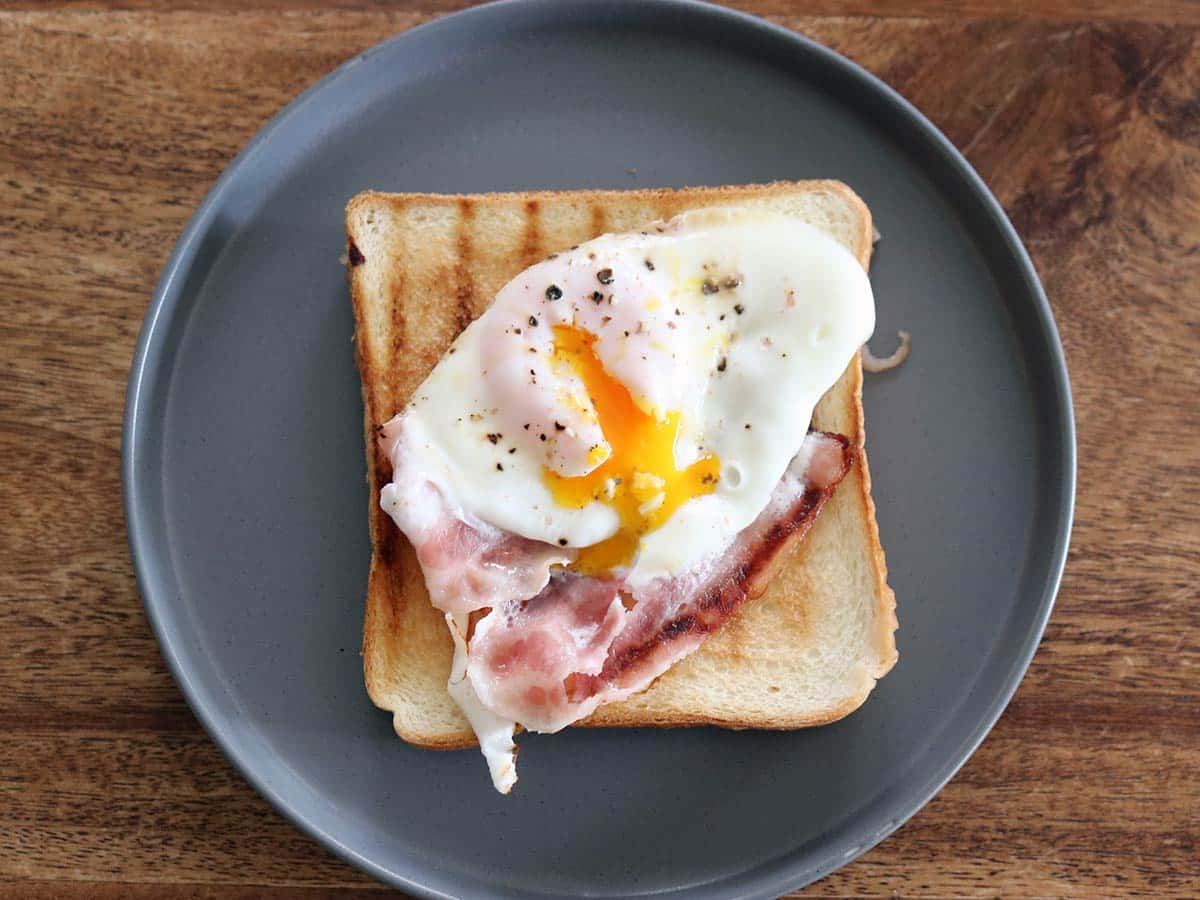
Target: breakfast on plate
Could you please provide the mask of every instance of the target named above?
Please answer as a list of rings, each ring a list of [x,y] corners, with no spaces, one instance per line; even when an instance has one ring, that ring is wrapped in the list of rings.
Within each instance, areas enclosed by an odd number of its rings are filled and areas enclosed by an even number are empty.
[[[832,722],[856,709],[895,661],[895,606],[878,537],[864,442],[860,351],[875,327],[874,299],[866,273],[873,232],[869,210],[845,184],[817,181],[685,190],[445,195],[362,193],[347,207],[348,263],[365,412],[373,548],[363,646],[365,678],[372,701],[392,713],[396,733],[415,745],[443,749],[480,745],[496,789],[506,794],[516,781],[516,730],[554,732],[572,724],[786,729]]]

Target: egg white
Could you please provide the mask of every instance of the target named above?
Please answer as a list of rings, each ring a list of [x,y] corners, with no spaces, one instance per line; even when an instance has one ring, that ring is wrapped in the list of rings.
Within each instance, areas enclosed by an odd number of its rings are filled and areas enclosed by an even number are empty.
[[[492,306],[463,332],[416,393],[405,415],[409,426],[408,467],[434,484],[463,521],[479,520],[532,539],[570,547],[587,547],[615,534],[620,522],[614,510],[598,500],[579,510],[558,505],[543,479],[546,468],[566,475],[583,474],[596,464],[592,447],[606,447],[601,426],[577,402],[581,386],[552,357],[553,324],[570,324],[596,334],[595,350],[608,373],[622,382],[645,411],[681,413],[682,425],[674,450],[679,469],[710,453],[719,456],[722,474],[713,492],[687,501],[661,526],[645,535],[626,576],[633,586],[682,571],[721,551],[757,516],[802,443],[815,406],[874,329],[874,303],[868,278],[855,258],[831,236],[794,218],[748,208],[696,210],[639,233],[603,236],[529,268],[501,290]]]

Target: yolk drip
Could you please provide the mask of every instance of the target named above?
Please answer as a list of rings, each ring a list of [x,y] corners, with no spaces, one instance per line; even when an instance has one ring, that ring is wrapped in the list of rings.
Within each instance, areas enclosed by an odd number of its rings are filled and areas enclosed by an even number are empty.
[[[680,424],[679,412],[670,413],[660,420],[641,409],[623,384],[610,375],[594,350],[595,336],[574,326],[554,326],[555,358],[570,367],[583,383],[611,451],[609,458],[587,475],[566,478],[546,468],[543,476],[557,503],[570,508],[582,508],[597,499],[616,509],[620,522],[619,530],[607,540],[582,549],[573,567],[585,574],[600,574],[631,561],[642,535],[664,524],[685,501],[715,491],[720,469],[719,459],[713,455],[703,457],[685,469],[676,469],[674,451]]]

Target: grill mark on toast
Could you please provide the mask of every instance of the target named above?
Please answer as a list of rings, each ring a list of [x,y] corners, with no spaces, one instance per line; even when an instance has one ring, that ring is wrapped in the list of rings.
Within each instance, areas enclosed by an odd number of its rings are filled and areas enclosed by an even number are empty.
[[[810,488],[789,508],[788,513],[772,523],[755,552],[689,605],[687,611],[668,623],[647,641],[607,661],[603,673],[604,679],[612,681],[643,659],[676,639],[692,634],[708,635],[724,624],[743,603],[762,595],[780,554],[792,540],[800,540],[807,534],[824,504],[849,472],[857,456],[848,438],[842,435],[825,433],[843,446],[843,461],[840,477],[830,486],[822,489]]]
[[[375,551],[379,562],[384,566],[390,568],[395,556],[396,546],[396,529],[388,527],[391,522],[390,518],[378,504],[375,513],[377,524],[377,541]],[[381,488],[377,486],[373,496],[377,497]]]
[[[375,554],[384,566],[390,567],[395,555],[397,537],[399,533],[390,516],[378,501],[383,488],[391,479],[392,462],[381,449],[379,438],[380,426],[376,425],[368,432],[367,439],[372,449],[373,457],[371,488],[373,524],[372,532],[375,543]]]
[[[456,305],[454,310],[455,336],[467,327],[474,318],[474,305],[477,289],[472,273],[474,250],[471,230],[475,215],[475,204],[472,199],[461,196],[458,200],[459,216],[456,235],[455,296]]]
[[[405,314],[408,287],[405,273],[402,269],[393,274],[388,288],[391,296],[390,311],[389,346],[384,367],[380,379],[380,395],[387,398],[387,407],[394,411],[399,411],[407,400],[407,394],[396,374],[400,368],[401,362],[407,353],[409,340],[407,319]]]
[[[388,351],[380,375],[380,394],[387,394],[392,412],[399,409],[407,398],[400,396],[400,388],[396,381],[395,374],[398,370],[401,359],[407,350],[408,330],[405,313],[408,287],[405,267],[401,264],[393,267],[391,277],[385,286],[390,304],[390,310],[388,335],[390,339]],[[406,200],[392,198],[391,202],[391,215],[397,220],[401,219],[408,205]],[[403,247],[388,247],[397,260],[404,261]],[[386,421],[379,416],[389,410],[378,409],[373,411],[376,422]],[[398,230],[402,236],[404,230]]]
[[[380,419],[384,388],[380,387],[370,392],[364,391],[363,397],[370,427],[366,428],[366,437],[368,460],[368,483],[371,499],[371,534],[376,553],[385,566],[391,562],[394,545],[394,528],[389,527],[391,519],[374,499],[379,497],[380,492],[390,476],[391,463],[380,447],[378,435],[381,430]],[[368,344],[356,331],[356,354],[360,372],[364,373],[364,381],[369,376],[371,381],[381,385],[385,384],[385,379],[376,371]]]
[[[604,207],[598,204],[592,204],[590,208],[590,217],[591,236],[595,237],[605,233],[608,227],[608,222],[607,213]]]
[[[528,200],[524,206],[524,229],[520,255],[521,264],[522,268],[527,268],[539,260],[543,254],[540,230],[540,208],[538,200]]]
[[[661,224],[683,211],[683,207],[672,197],[666,195],[648,198],[645,211],[641,218],[643,225],[648,226],[653,223]]]

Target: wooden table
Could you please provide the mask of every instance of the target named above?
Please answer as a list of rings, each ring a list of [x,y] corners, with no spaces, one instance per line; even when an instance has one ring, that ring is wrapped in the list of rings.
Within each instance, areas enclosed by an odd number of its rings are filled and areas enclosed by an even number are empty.
[[[743,0],[741,5],[822,41],[869,68],[914,101],[968,156],[1005,205],[1044,278],[1068,354],[1079,426],[1079,494],[1074,540],[1058,606],[1029,675],[995,731],[949,786],[894,837],[809,890],[810,895],[1158,895],[1200,893],[1200,515],[1200,5],[1182,0],[1122,0],[1067,0],[1050,15],[1032,0],[811,0]],[[203,897],[348,896],[382,889],[293,829],[245,784],[202,732],[159,657],[136,591],[124,536],[118,468],[123,395],[135,339],[158,273],[195,205],[240,147],[289,99],[343,61],[379,40],[461,5],[443,0],[329,8],[314,0],[224,1],[221,9],[164,8],[135,1],[11,6],[0,14],[0,745],[0,897]]]

